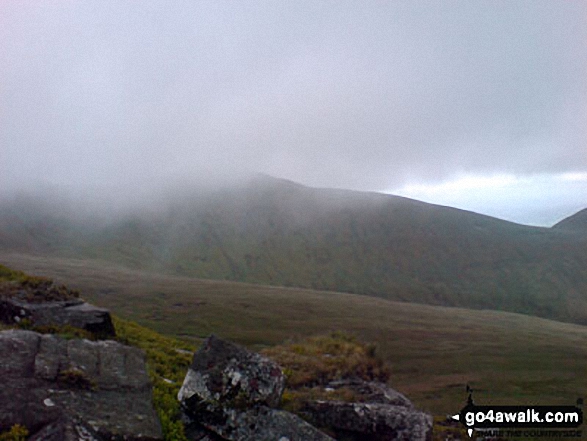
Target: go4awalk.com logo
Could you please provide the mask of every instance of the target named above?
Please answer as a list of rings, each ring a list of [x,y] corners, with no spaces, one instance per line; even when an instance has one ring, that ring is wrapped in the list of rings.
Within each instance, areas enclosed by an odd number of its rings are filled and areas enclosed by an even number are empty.
[[[457,414],[451,417],[466,426],[468,434],[471,438],[475,430],[490,432],[490,436],[515,437],[550,437],[557,438],[570,437],[581,438],[583,432],[577,429],[583,424],[582,398],[577,400],[577,405],[565,406],[481,406],[473,404],[472,391],[467,385],[468,398],[466,406]]]

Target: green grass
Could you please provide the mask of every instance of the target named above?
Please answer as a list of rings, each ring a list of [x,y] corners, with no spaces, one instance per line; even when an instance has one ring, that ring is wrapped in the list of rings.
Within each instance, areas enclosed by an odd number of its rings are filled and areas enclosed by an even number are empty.
[[[78,339],[99,340],[100,336],[92,333],[86,330],[67,325],[50,325],[36,326],[28,319],[24,319],[17,323],[10,325],[2,325],[6,328],[10,328],[28,330],[44,334],[55,334],[66,339]]]
[[[286,377],[286,387],[282,399],[282,405],[284,409],[295,413],[299,412],[308,400],[337,400],[351,402],[359,402],[364,400],[357,393],[347,388],[342,388],[334,392],[329,392],[324,389],[332,381],[360,378],[366,381],[388,382],[391,372],[381,359],[376,356],[374,346],[361,343],[354,337],[338,332],[334,332],[327,335],[311,337],[287,344],[274,346],[263,350],[262,354],[277,362],[282,368]]]
[[[480,404],[573,404],[577,398],[587,396],[587,327],[511,313],[439,307],[396,302],[356,295],[183,278],[129,270],[101,262],[61,259],[51,259],[20,255],[2,255],[2,261],[36,274],[50,276],[82,291],[84,298],[99,306],[108,307],[118,315],[164,334],[197,344],[211,332],[258,350],[294,339],[323,334],[338,330],[356,336],[359,340],[376,344],[378,353],[391,368],[391,386],[406,395],[418,406],[436,415],[445,415],[461,409],[466,399],[465,386],[468,382],[475,390],[476,401]]]
[[[113,321],[117,335],[117,340],[123,343],[138,347],[144,350],[146,354],[149,373],[153,384],[153,402],[161,423],[165,440],[172,441],[187,441],[184,432],[183,425],[180,420],[180,408],[177,395],[182,384],[191,361],[195,347],[188,343],[172,338],[165,337],[149,329],[132,322],[113,316]]]
[[[53,283],[53,280],[48,278],[29,275],[21,271],[12,269],[0,264],[0,296],[10,296],[17,295],[24,300],[35,302],[58,300],[67,300],[74,299],[79,297],[79,292],[67,288],[66,286]]]
[[[331,381],[358,377],[368,381],[389,381],[390,372],[380,359],[375,356],[375,347],[361,343],[354,337],[338,332],[334,332],[326,335],[311,337],[304,340],[283,345],[279,345],[263,350],[262,353],[273,359],[288,372],[287,379],[288,386],[293,389],[305,387],[323,386]]]

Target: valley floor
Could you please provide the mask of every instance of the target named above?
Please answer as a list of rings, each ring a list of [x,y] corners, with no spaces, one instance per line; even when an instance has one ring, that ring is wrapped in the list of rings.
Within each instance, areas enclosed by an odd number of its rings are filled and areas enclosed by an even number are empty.
[[[102,262],[0,252],[0,263],[36,275],[47,276],[78,290],[85,299],[164,334],[196,342],[212,333],[257,349],[301,337],[339,330],[351,333],[363,341],[376,343],[379,353],[392,368],[391,385],[409,397],[419,407],[438,415],[454,413],[462,408],[466,401],[465,384],[471,384],[477,404],[574,404],[577,398],[587,396],[587,327],[505,312],[473,310],[394,302],[358,295],[185,278],[131,270]]]

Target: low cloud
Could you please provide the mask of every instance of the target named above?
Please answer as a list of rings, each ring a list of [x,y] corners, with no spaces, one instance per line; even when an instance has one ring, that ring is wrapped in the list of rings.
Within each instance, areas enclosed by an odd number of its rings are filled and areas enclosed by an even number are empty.
[[[526,175],[586,172],[587,108],[587,27],[583,2],[514,1],[510,2],[398,2],[361,4],[349,2],[297,2],[288,6],[261,2],[242,3],[145,1],[139,4],[111,1],[92,3],[1,2],[0,12],[0,186],[6,191],[47,184],[75,188],[118,188],[138,192],[172,182],[215,176],[221,179],[252,172],[262,172],[312,185],[380,191],[412,184],[436,184],[464,175]]]

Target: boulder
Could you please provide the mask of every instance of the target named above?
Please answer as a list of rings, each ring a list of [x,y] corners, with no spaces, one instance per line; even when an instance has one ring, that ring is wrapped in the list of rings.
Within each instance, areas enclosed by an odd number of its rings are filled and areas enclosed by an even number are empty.
[[[352,403],[337,401],[311,401],[305,404],[304,411],[312,422],[320,427],[327,427],[336,433],[337,438],[365,441],[404,440],[423,441],[432,439],[432,416],[409,407],[376,403]]]
[[[275,409],[279,404],[285,385],[285,378],[279,366],[269,359],[258,354],[252,353],[238,345],[210,336],[196,353],[178,395],[184,414],[189,440],[277,441],[332,441],[332,439],[297,416],[284,411]]]
[[[92,305],[78,299],[40,302],[32,302],[11,297],[0,297],[0,321],[9,324],[17,324],[25,320],[29,321],[31,325],[41,327],[51,327],[70,326],[88,331],[98,338],[109,338],[116,335],[109,311]]]
[[[8,429],[15,424],[26,426],[31,434],[30,440],[56,441],[85,439],[92,440],[122,439],[129,440],[162,440],[160,424],[152,405],[152,391],[146,368],[144,355],[140,349],[125,346],[113,341],[66,340],[56,336],[21,330],[0,331],[0,376],[2,383],[0,390],[0,431]]]
[[[213,411],[220,407],[239,408],[245,408],[255,405],[264,405],[270,407],[278,407],[285,385],[285,378],[279,365],[267,358],[247,350],[235,344],[218,338],[213,335],[206,339],[201,347],[194,355],[193,360],[178,395],[179,400],[188,414],[205,410]]]

